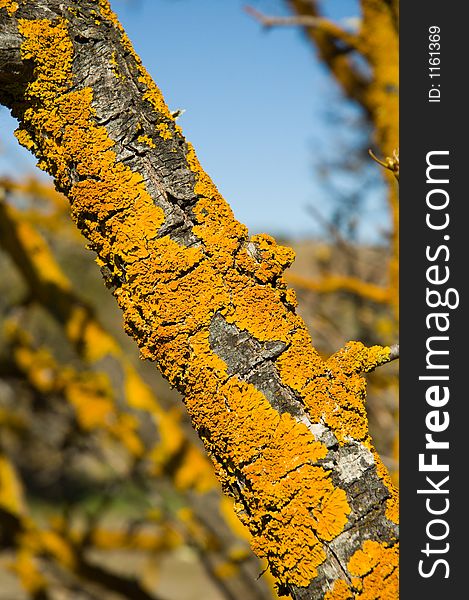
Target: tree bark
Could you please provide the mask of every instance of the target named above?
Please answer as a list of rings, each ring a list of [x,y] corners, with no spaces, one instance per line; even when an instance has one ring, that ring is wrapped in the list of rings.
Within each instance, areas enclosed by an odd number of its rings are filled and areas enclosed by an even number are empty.
[[[394,600],[397,596],[397,496],[386,471],[375,452],[369,436],[364,404],[366,383],[360,374],[389,359],[389,348],[367,348],[353,342],[324,362],[312,345],[303,322],[295,313],[295,297],[281,276],[295,256],[267,235],[249,237],[246,228],[234,219],[231,210],[200,166],[191,146],[185,139],[105,0],[0,1],[0,99],[20,122],[16,138],[38,156],[38,166],[53,175],[57,187],[69,197],[73,218],[86,237],[123,312],[125,329],[138,343],[142,357],[155,361],[168,381],[180,390],[194,425],[210,455],[225,491],[236,498],[239,516],[251,531],[253,551],[266,559],[283,592],[290,593],[294,600],[373,597]]]

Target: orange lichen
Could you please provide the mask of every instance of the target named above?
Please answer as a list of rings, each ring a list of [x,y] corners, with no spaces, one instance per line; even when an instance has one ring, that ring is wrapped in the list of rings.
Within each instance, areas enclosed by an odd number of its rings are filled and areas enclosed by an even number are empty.
[[[19,6],[18,2],[11,0],[0,0],[0,9],[5,8],[10,16],[11,16],[18,10]]]
[[[96,124],[92,88],[73,90],[72,47],[63,21],[21,22],[20,32],[24,35],[23,57],[35,59],[37,79],[28,85],[27,96],[35,105],[25,111],[22,130],[27,130],[32,140],[41,140],[40,163],[53,173],[59,185],[67,189],[75,220],[88,237],[101,265],[106,265],[120,282],[114,293],[124,313],[125,329],[138,340],[143,357],[156,360],[167,379],[184,390],[186,405],[227,490],[242,482],[242,505],[238,505],[239,514],[251,531],[254,551],[268,559],[273,573],[283,582],[305,587],[316,576],[318,566],[327,558],[323,545],[343,531],[350,511],[345,491],[333,485],[330,471],[317,463],[328,454],[326,446],[316,440],[308,428],[288,413],[279,414],[255,386],[229,374],[227,365],[211,348],[208,331],[215,313],[261,342],[284,342],[286,349],[274,362],[283,384],[297,391],[313,422],[328,424],[341,444],[351,438],[370,445],[364,404],[365,383],[358,371],[376,366],[384,353],[349,347],[344,356],[325,364],[312,346],[303,321],[292,311],[294,299],[280,276],[293,257],[292,252],[279,246],[268,235],[248,239],[246,227],[235,220],[231,210],[197,160],[193,147],[187,144],[186,162],[194,177],[194,224],[192,231],[200,243],[187,249],[168,237],[157,238],[164,216],[147,192],[142,175],[118,161],[106,129]],[[161,95],[122,33],[122,45],[132,53],[140,73],[139,79],[146,87],[143,98],[148,100],[160,118],[171,118]],[[100,0],[102,18],[115,20],[106,1]],[[70,179],[71,166],[82,178],[77,184]],[[57,45],[61,50],[49,57],[50,48]]]
[[[324,596],[324,600],[353,600],[354,596],[352,591],[346,581],[339,579],[335,581],[332,589],[327,591]]]
[[[15,515],[21,513],[24,509],[24,503],[21,485],[20,485],[14,468],[9,459],[4,455],[0,453],[0,507]]]
[[[226,376],[226,365],[210,351],[206,333],[201,332],[193,336],[191,343],[194,353],[199,359],[189,366],[186,376],[190,383],[191,393],[186,400],[190,412],[197,410],[197,427],[211,427],[210,441],[204,440],[208,449],[215,451],[223,447],[223,455],[229,456],[235,465],[247,465],[239,468],[246,485],[243,496],[250,508],[250,518],[244,518],[240,507],[240,516],[253,534],[252,546],[257,555],[269,557],[270,566],[277,577],[299,585],[306,585],[317,572],[317,568],[326,558],[321,542],[331,540],[342,531],[350,511],[344,491],[333,487],[329,472],[312,464],[327,455],[327,448],[313,438],[306,426],[297,422],[287,413],[280,415],[272,408],[263,395],[250,384]],[[222,478],[227,486],[238,477],[229,464],[223,464]]]
[[[156,128],[159,133],[160,137],[161,137],[166,140],[172,138],[172,134],[167,124],[168,123],[160,122],[156,127]]]
[[[111,56],[110,62],[112,66],[112,70],[114,75],[117,79],[125,80],[125,78],[123,74],[119,72],[119,66],[116,57],[116,53],[114,50]]]
[[[152,139],[149,136],[145,135],[140,135],[139,137],[138,135],[137,141],[146,145],[151,148],[156,148],[156,146]]]
[[[383,364],[389,361],[390,349],[388,346],[378,346],[366,347],[360,342],[349,342],[346,346],[333,355],[328,361],[328,365],[332,367],[336,365],[339,366],[343,373],[347,375],[353,374],[366,373]]]
[[[265,234],[261,234],[252,236],[248,245],[243,248],[238,254],[237,261],[238,266],[247,272],[255,276],[259,281],[266,282],[274,280],[274,278],[281,276],[286,267],[290,266],[294,262],[295,254],[292,249],[278,245],[272,237]]]
[[[399,597],[398,574],[398,546],[396,545],[390,547],[385,544],[370,540],[366,540],[363,544],[362,549],[357,550],[350,559],[347,566],[353,578],[352,582],[357,592],[354,597],[361,600],[373,600],[377,598],[381,600],[394,600]]]
[[[26,130],[16,130],[14,133],[19,143],[23,146],[28,150],[34,151],[38,150],[34,142],[29,134]]]
[[[25,590],[33,597],[41,597],[48,585],[48,581],[41,572],[39,563],[33,553],[28,549],[20,548],[16,553],[15,558],[9,566],[10,570],[17,576]]]
[[[369,348],[358,342],[351,342],[327,361],[323,361],[315,351],[307,346],[308,338],[304,332],[297,332],[294,337],[295,342],[277,361],[283,381],[303,395],[313,422],[325,422],[331,429],[341,444],[351,438],[365,442],[369,447],[368,424],[364,405],[366,389],[366,382],[360,375],[389,360],[389,347],[376,346]],[[307,359],[308,369],[301,368]]]

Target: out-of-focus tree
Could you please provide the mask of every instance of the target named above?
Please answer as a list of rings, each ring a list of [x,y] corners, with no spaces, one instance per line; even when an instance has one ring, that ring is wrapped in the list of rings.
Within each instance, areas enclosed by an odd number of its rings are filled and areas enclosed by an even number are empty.
[[[86,562],[86,558],[95,548],[112,552],[128,548],[154,559],[158,554],[185,545],[193,549],[210,580],[216,583],[222,597],[272,598],[273,592],[263,581],[253,583],[264,567],[255,561],[229,502],[219,494],[212,468],[199,447],[191,429],[170,397],[164,407],[153,390],[144,380],[122,348],[122,343],[101,324],[93,306],[80,294],[54,258],[46,238],[66,246],[69,257],[76,253],[80,263],[80,241],[65,214],[65,199],[52,188],[33,179],[20,183],[3,179],[0,188],[5,197],[0,203],[0,244],[23,281],[20,286],[6,276],[4,286],[13,284],[12,299],[4,308],[2,367],[2,443],[5,461],[10,454],[8,468],[19,498],[24,483],[32,496],[61,503],[62,508],[43,529],[33,531],[39,536],[50,530],[66,544],[73,544],[77,558],[67,563],[35,541],[27,564],[40,560],[42,577],[29,580],[22,546],[30,540],[21,531],[30,525],[24,502],[14,501],[16,514],[22,506],[18,529],[9,533],[10,543],[17,542],[17,559],[11,563],[30,593],[48,588],[51,568],[55,575],[58,560],[61,576],[53,584],[67,587],[70,576],[115,592],[121,591],[125,598],[154,597],[136,582],[131,583],[100,567]],[[134,514],[121,521],[118,528],[102,530],[103,525],[114,513],[114,504],[131,490],[140,512],[137,519]],[[83,513],[83,495],[91,497],[93,506]],[[77,568],[78,558],[87,565]]]

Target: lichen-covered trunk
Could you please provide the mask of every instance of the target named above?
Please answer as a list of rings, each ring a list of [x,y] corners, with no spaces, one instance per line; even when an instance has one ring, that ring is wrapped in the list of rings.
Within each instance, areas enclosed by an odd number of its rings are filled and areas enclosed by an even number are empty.
[[[105,0],[12,2],[0,1],[0,99],[20,121],[17,139],[36,154],[40,166],[53,176],[57,187],[69,197],[73,217],[94,250],[106,280],[124,314],[124,329],[136,339],[143,357],[155,361],[165,377],[182,392],[193,423],[211,457],[223,488],[236,499],[239,515],[252,534],[252,550],[265,557],[281,588],[295,599],[397,598],[397,498],[387,473],[371,445],[364,408],[365,382],[360,374],[389,359],[389,348],[367,348],[353,342],[325,362],[314,349],[302,320],[295,313],[295,296],[281,276],[294,254],[264,234],[249,238],[246,228],[233,218],[232,212],[198,162],[194,151],[172,118],[157,87],[146,72]]]

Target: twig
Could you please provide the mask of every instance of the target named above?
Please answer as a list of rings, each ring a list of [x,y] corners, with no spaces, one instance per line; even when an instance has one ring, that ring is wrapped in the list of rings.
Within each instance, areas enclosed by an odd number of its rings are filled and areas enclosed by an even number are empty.
[[[397,359],[399,359],[399,344],[394,344],[388,347],[391,349],[388,357],[387,360],[386,360],[375,366],[372,370],[374,370],[385,364],[387,364]]]
[[[394,344],[390,346],[390,350],[389,361],[391,361],[395,360],[399,358],[399,344]]]
[[[342,42],[351,49],[359,50],[359,36],[348,32],[335,23],[327,19],[322,17],[310,15],[284,16],[286,17],[276,16],[269,16],[262,13],[250,5],[245,6],[245,11],[267,29],[279,26],[300,26],[319,29],[337,40]]]
[[[371,158],[376,162],[393,173],[398,182],[399,180],[399,151],[394,149],[392,157],[387,157],[383,160],[378,158],[370,148],[368,152]]]

